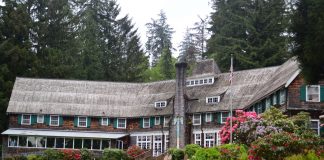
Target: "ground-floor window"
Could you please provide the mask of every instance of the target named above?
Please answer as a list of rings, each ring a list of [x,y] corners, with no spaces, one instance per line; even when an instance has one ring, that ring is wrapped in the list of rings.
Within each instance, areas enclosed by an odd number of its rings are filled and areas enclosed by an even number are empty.
[[[215,133],[205,133],[204,142],[205,140],[205,145],[203,146],[208,147],[213,147],[215,143]]]
[[[138,146],[143,149],[151,149],[151,136],[137,136],[137,146]]]
[[[320,129],[319,120],[311,120],[310,127],[317,135],[320,135]]]
[[[194,135],[194,143],[198,145],[201,145],[201,134],[199,133],[195,134]]]
[[[117,140],[116,147],[116,148],[121,149],[125,148],[124,147],[123,141],[119,140]]]
[[[154,136],[153,141],[153,156],[158,156],[162,154],[162,135],[154,135],[153,138]]]
[[[78,149],[85,148],[93,150],[102,150],[106,148],[110,148],[111,144],[111,140],[109,139],[86,139],[80,138],[58,137],[52,137],[30,136],[9,136],[8,139],[8,147],[18,147],[39,148],[61,148]],[[119,144],[119,146],[123,147],[122,140]]]
[[[169,135],[165,135],[165,147],[164,151],[167,151],[169,148]]]

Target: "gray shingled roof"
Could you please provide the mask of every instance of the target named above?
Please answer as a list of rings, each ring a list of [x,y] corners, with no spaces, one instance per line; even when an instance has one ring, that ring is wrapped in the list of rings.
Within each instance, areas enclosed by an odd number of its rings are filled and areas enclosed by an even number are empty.
[[[156,115],[168,115],[172,114],[173,98],[175,94],[175,80],[146,83],[101,82],[93,81],[63,80],[48,79],[16,78],[9,105],[7,111],[9,113],[28,113],[51,114],[76,115],[123,117],[136,117]],[[249,105],[277,89],[286,83],[291,76],[298,68],[297,63],[292,59],[280,66],[256,69],[246,70],[234,72],[233,87],[233,105],[234,109],[243,108]],[[221,111],[229,109],[229,73],[214,73],[214,75],[209,72],[202,72],[202,75],[197,75],[194,77],[200,77],[204,75],[210,77],[211,75],[215,76],[215,83],[211,85],[195,86],[187,87],[187,96],[190,100],[188,104],[188,113],[198,112]],[[221,95],[221,102],[214,105],[206,105],[206,97]],[[154,102],[168,100],[168,106],[161,110],[154,109]]]

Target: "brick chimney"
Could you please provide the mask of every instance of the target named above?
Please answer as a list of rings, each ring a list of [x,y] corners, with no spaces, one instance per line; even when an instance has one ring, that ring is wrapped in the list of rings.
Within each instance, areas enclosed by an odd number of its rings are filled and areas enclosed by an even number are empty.
[[[185,143],[186,139],[187,136],[185,132],[186,128],[185,105],[185,100],[184,96],[186,92],[186,71],[187,63],[183,61],[181,61],[175,64],[176,70],[176,91],[174,105],[174,110],[170,128],[170,134],[169,132],[170,140],[170,147],[183,148],[185,147]]]

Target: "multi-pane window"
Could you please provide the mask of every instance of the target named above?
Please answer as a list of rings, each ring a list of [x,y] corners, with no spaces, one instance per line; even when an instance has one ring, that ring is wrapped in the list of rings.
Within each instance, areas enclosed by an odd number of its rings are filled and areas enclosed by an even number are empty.
[[[51,115],[50,118],[50,125],[53,126],[59,126],[59,116],[55,115]]]
[[[214,83],[214,79],[213,77],[211,78],[196,79],[192,80],[187,80],[186,83],[187,86],[194,86],[208,84],[212,84]]]
[[[200,125],[201,123],[201,114],[193,114],[193,120],[192,118],[193,122],[193,125]]]
[[[37,115],[37,123],[44,123],[44,115]]]
[[[205,144],[204,142],[205,145],[203,146],[208,147],[213,147],[215,142],[215,133],[205,133]]]
[[[10,147],[14,147],[18,146],[18,137],[16,136],[9,136],[8,141],[8,146]]]
[[[320,102],[320,86],[318,85],[307,85],[306,88],[306,101],[311,102]]]
[[[266,98],[266,108],[270,108],[271,104],[271,100],[268,96],[268,98]]]
[[[101,125],[106,126],[107,126],[109,121],[107,117],[102,117],[101,121]]]
[[[21,124],[26,125],[30,125],[31,123],[31,115],[22,115],[21,122]]]
[[[169,148],[169,135],[165,135],[165,146],[164,151],[167,151]]]
[[[199,133],[195,134],[194,135],[195,141],[194,139],[195,144],[200,145],[201,145],[201,134]]]
[[[229,112],[221,112],[221,123],[225,123],[227,118],[229,117]]]
[[[273,93],[272,98],[273,105],[276,105],[277,103],[277,97],[275,93],[274,95]]]
[[[206,113],[205,116],[205,122],[211,122],[212,120],[212,113]]]
[[[284,104],[286,100],[286,90],[282,89],[281,91],[280,89],[280,104]]]
[[[216,132],[216,144],[217,146],[221,145],[221,143],[220,132]]]
[[[151,149],[151,142],[152,144],[151,140],[151,136],[137,136],[137,146],[138,146],[143,149]]]
[[[216,96],[214,97],[206,97],[206,103],[209,104],[215,104],[220,102],[220,96]]]
[[[160,125],[161,121],[160,123],[160,117],[155,117],[155,125]]]
[[[320,129],[319,120],[311,120],[310,126],[310,130],[311,128],[315,133],[319,135],[320,133]]]
[[[124,118],[118,118],[117,121],[117,128],[126,128],[126,119]]]
[[[155,102],[155,107],[157,108],[161,108],[166,107],[167,103],[166,101],[157,101],[159,102]]]
[[[78,127],[87,127],[87,117],[78,117]]]
[[[149,128],[150,126],[150,118],[143,118],[143,128]]]
[[[169,126],[170,118],[169,116],[165,117],[164,118],[164,125],[163,123],[164,127],[168,127]]]

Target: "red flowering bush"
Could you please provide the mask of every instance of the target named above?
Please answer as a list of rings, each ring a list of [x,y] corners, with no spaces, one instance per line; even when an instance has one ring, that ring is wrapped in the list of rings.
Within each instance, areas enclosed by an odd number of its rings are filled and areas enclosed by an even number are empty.
[[[127,154],[128,156],[133,158],[138,156],[144,153],[144,152],[145,151],[138,146],[134,145],[130,147],[127,149]]]
[[[63,160],[81,160],[81,154],[79,150],[65,149],[60,151],[63,153]]]

